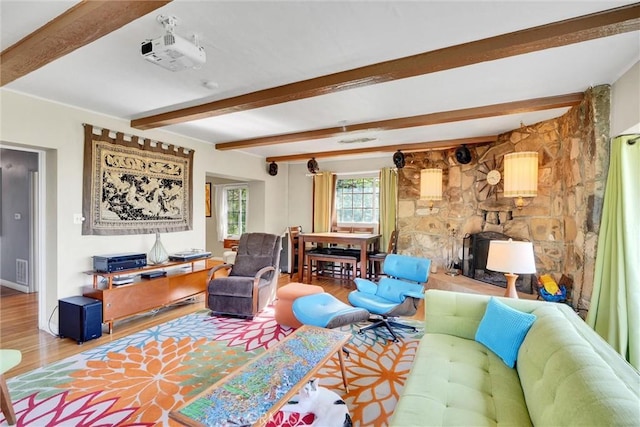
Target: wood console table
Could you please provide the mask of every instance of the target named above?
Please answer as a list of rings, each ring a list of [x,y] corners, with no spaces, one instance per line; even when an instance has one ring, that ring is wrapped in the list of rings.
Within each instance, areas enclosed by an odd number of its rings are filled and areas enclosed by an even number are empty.
[[[152,265],[136,269],[126,270],[109,273],[89,271],[85,273],[93,276],[93,285],[83,287],[83,296],[102,300],[103,322],[108,324],[110,334],[113,330],[113,322],[119,319],[129,317],[136,314],[165,306],[178,301],[205,292],[207,284],[206,280],[209,269],[223,261],[207,259],[199,259],[190,261],[170,262],[159,265]],[[164,269],[168,275],[149,279],[140,278],[140,273]],[[134,282],[115,286],[113,280],[115,276],[134,276]]]

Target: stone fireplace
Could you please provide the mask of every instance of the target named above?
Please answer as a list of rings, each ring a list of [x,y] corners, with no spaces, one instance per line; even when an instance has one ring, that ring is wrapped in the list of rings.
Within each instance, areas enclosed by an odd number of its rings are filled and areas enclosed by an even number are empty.
[[[469,234],[463,239],[462,262],[462,271],[465,276],[501,287],[506,289],[506,280],[504,273],[491,271],[486,269],[487,259],[490,240],[507,240],[511,238],[514,240],[521,240],[502,233],[490,231],[478,232],[480,233]],[[533,294],[533,289],[532,284],[534,279],[532,274],[521,274],[516,281],[516,291]]]

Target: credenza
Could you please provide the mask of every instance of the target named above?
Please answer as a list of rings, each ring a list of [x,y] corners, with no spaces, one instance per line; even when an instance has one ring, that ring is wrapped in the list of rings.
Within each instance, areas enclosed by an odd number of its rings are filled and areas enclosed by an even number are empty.
[[[93,282],[91,286],[84,286],[83,291],[84,296],[94,298],[102,301],[102,323],[108,323],[109,333],[112,333],[114,321],[132,316],[136,314],[166,306],[184,299],[190,298],[206,291],[206,281],[209,269],[223,262],[220,260],[202,259],[188,261],[172,262],[156,265],[151,265],[140,268],[109,273],[90,271],[85,273],[93,276]],[[141,277],[142,272],[165,271],[167,275],[147,279]],[[114,284],[124,276],[132,278],[133,282],[118,285]]]

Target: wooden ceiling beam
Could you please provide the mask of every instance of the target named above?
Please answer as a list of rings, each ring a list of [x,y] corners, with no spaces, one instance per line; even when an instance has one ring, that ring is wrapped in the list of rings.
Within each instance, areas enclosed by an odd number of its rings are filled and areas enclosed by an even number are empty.
[[[483,106],[400,118],[350,125],[344,127],[336,127],[249,139],[216,144],[215,148],[219,150],[231,150],[319,139],[333,137],[347,137],[350,132],[377,131],[386,131],[414,127],[425,126],[491,117],[552,109],[578,105],[584,97],[583,92],[570,94]]]
[[[471,42],[323,76],[203,104],[139,118],[131,121],[131,126],[138,129],[148,129],[249,110],[366,86],[379,83],[422,75],[500,59],[610,36],[640,29],[640,2],[616,8]]]
[[[0,55],[0,62],[2,66],[0,72],[0,86],[3,86],[81,47],[86,45],[159,8],[169,3],[172,0],[152,1],[90,1],[84,0],[6,49]]]
[[[487,136],[425,142],[363,148],[332,151],[279,156],[268,157],[264,160],[268,163],[275,162],[282,162],[302,160],[308,160],[312,158],[318,158],[341,157],[351,155],[357,155],[371,153],[375,153],[394,152],[399,150],[405,152],[414,152],[434,150],[442,150],[464,145],[478,145],[492,143],[497,140],[497,135]]]

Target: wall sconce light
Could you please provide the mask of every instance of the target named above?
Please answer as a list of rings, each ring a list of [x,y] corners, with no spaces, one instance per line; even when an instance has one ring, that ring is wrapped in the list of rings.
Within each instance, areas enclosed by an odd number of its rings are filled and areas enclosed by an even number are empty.
[[[432,168],[428,169],[422,169],[420,172],[420,200],[430,200],[430,210],[433,206],[433,201],[442,200],[442,169]]]
[[[533,197],[537,196],[538,175],[538,152],[516,152],[504,155],[504,188],[503,197],[517,197],[516,206],[518,209],[522,209],[524,202],[523,197]]]
[[[532,274],[536,272],[535,261],[532,242],[516,241],[509,239],[508,241],[502,240],[494,240],[490,241],[488,251],[486,269],[504,273],[507,280],[507,285],[504,297],[518,298],[515,282],[519,274]]]

